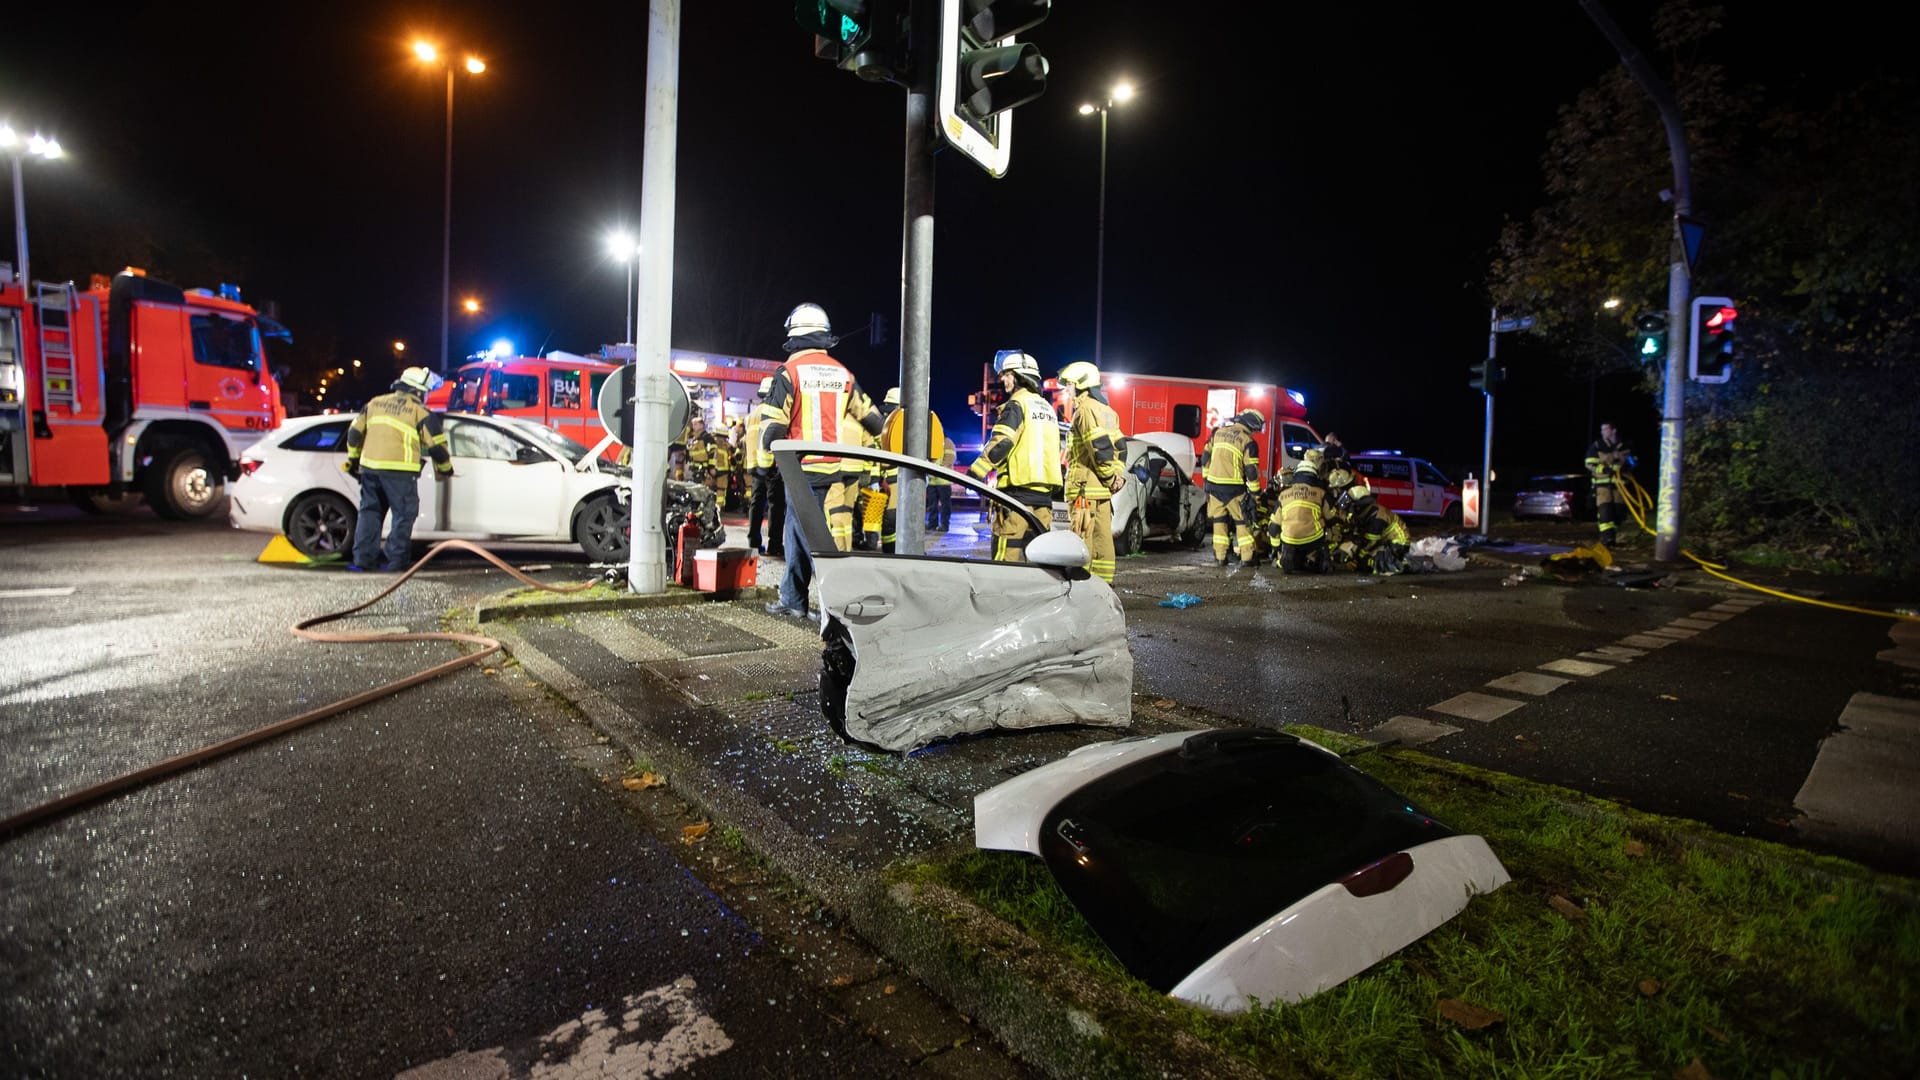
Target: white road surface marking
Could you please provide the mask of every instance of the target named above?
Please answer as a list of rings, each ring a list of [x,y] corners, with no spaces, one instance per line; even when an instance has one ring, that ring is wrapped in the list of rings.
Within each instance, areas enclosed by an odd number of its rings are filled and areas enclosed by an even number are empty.
[[[1431,711],[1481,722],[1488,722],[1497,719],[1522,706],[1524,702],[1473,692],[1466,692],[1429,707]]]
[[[14,599],[60,597],[71,595],[76,591],[76,587],[58,587],[12,590],[0,591],[0,599]]]
[[[1573,680],[1532,672],[1518,672],[1487,682],[1486,686],[1496,689],[1538,696],[1545,695],[1567,684]]]

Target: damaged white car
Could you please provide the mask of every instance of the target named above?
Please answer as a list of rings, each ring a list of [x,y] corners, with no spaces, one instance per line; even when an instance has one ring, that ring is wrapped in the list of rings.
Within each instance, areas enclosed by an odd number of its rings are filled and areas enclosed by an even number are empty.
[[[1071,532],[1047,531],[1031,510],[968,475],[899,454],[836,444],[782,440],[771,446],[789,491],[789,513],[796,516],[812,554],[824,645],[820,708],[841,736],[895,752],[911,751],[939,740],[994,730],[1081,724],[1126,728],[1131,722],[1132,659],[1126,641],[1124,611],[1108,584],[1087,572],[1087,547]],[[824,454],[934,475],[1028,518],[1038,534],[1027,547],[1027,563],[997,563],[980,556],[904,555],[835,549],[819,501],[806,497],[807,475],[799,464],[802,454]]]
[[[1323,747],[1288,734],[1264,730],[1179,732],[1089,745],[975,796],[976,846],[1038,855],[1088,923],[1129,972],[1158,991],[1220,1013],[1244,1011],[1254,1003],[1295,1002],[1341,983],[1442,925],[1465,908],[1471,897],[1498,889],[1510,876],[1481,836],[1456,833]]]

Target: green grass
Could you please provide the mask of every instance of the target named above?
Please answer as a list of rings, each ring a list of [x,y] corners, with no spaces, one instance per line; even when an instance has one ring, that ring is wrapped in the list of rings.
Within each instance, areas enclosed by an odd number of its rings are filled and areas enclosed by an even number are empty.
[[[1353,979],[1302,1002],[1222,1017],[1173,1003],[1126,975],[1036,859],[1011,853],[975,851],[901,871],[906,878],[948,884],[1094,974],[1120,983],[1164,1018],[1274,1076],[1670,1077],[1697,1057],[1714,1077],[1907,1076],[1920,1053],[1913,1002],[1920,962],[1920,921],[1908,883],[1776,845],[1712,835],[1690,823],[1641,814],[1562,791],[1397,750],[1359,754],[1355,763],[1455,829],[1485,836],[1515,879],[1431,934]],[[1502,1014],[1504,1021],[1481,1031],[1466,1031],[1436,1013],[1441,998],[1455,998]],[[1572,920],[1548,904],[1557,895],[1580,905],[1586,917]]]

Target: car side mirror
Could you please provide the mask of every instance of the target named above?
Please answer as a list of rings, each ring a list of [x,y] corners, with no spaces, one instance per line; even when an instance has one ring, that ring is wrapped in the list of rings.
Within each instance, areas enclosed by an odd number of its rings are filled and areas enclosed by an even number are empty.
[[[1090,563],[1090,554],[1084,542],[1073,532],[1061,530],[1052,530],[1043,533],[1028,543],[1025,552],[1026,561],[1033,564],[1061,568],[1084,568]]]

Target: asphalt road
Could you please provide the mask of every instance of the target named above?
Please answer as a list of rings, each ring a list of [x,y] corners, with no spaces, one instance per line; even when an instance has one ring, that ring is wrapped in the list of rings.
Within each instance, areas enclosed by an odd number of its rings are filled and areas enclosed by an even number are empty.
[[[661,848],[484,673],[470,669],[0,842],[0,1073],[63,1076],[387,1076],[503,1076],[539,1062],[653,1069],[644,1075],[892,1075],[903,1069],[794,975],[759,935]],[[370,576],[261,566],[253,561],[266,538],[210,524],[164,524],[143,511],[126,518],[85,518],[63,507],[32,513],[0,506],[0,814],[394,679],[452,655],[452,645],[324,646],[297,641],[285,629],[296,619],[357,604],[386,583]],[[508,583],[468,560],[446,571],[432,569],[360,625],[432,629],[446,610]],[[519,553],[546,563],[579,555],[551,548]]]

